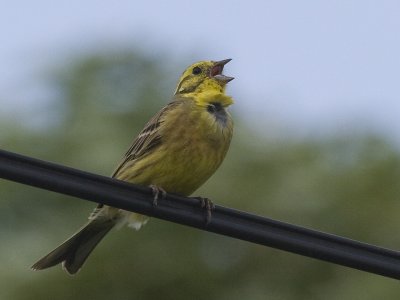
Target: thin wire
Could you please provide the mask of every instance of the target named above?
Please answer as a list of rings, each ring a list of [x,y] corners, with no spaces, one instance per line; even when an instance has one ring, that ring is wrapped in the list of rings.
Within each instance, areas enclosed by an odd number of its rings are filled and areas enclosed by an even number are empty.
[[[0,177],[24,184],[124,209],[212,232],[267,246],[341,265],[392,278],[400,279],[400,252],[395,251],[290,224],[216,205],[209,223],[206,222],[206,212],[200,208],[198,200],[168,194],[166,198],[158,202],[157,206],[152,205],[153,196],[150,188],[138,186],[114,179],[43,161],[2,150],[0,150]]]

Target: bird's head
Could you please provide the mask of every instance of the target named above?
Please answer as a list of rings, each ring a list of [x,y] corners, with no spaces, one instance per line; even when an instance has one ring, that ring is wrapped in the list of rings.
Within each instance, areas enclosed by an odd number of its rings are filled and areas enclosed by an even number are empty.
[[[225,89],[226,84],[235,78],[227,76],[222,74],[224,65],[228,63],[232,59],[227,59],[219,61],[201,61],[194,64],[188,67],[183,73],[178,83],[175,93],[175,95],[180,95],[184,96],[193,93],[200,93],[203,91],[217,91],[223,93]]]

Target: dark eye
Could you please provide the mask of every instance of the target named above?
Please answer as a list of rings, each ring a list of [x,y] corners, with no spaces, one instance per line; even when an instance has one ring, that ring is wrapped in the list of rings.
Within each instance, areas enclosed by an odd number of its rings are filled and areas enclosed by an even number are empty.
[[[194,67],[192,71],[192,74],[197,75],[201,73],[202,71],[200,67]]]

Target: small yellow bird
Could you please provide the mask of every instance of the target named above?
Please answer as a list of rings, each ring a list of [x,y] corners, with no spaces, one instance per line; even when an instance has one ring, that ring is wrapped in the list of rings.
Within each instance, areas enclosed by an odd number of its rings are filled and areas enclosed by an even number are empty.
[[[123,160],[114,172],[112,177],[125,181],[137,184],[151,186],[156,195],[160,191],[186,196],[190,195],[197,189],[215,172],[222,162],[229,147],[233,131],[233,123],[231,117],[226,108],[233,103],[233,99],[225,94],[226,84],[235,78],[222,75],[223,68],[231,59],[219,61],[203,61],[193,64],[184,71],[179,81],[172,101],[157,113],[145,126],[126,153]],[[70,274],[78,272],[91,252],[107,233],[115,226],[119,227],[126,224],[138,230],[147,222],[148,217],[143,215],[99,204],[89,218],[89,222],[80,230],[67,240],[33,265],[32,269],[39,270],[51,267],[61,263],[64,269]]]

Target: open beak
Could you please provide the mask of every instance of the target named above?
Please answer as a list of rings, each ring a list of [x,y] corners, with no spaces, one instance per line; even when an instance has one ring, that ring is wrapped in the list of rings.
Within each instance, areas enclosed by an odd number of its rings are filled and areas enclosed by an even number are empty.
[[[224,60],[218,61],[214,63],[214,64],[210,70],[210,77],[213,78],[222,83],[225,84],[234,79],[234,77],[232,77],[226,76],[222,74],[225,63],[226,64],[232,60],[233,59],[226,59]]]

